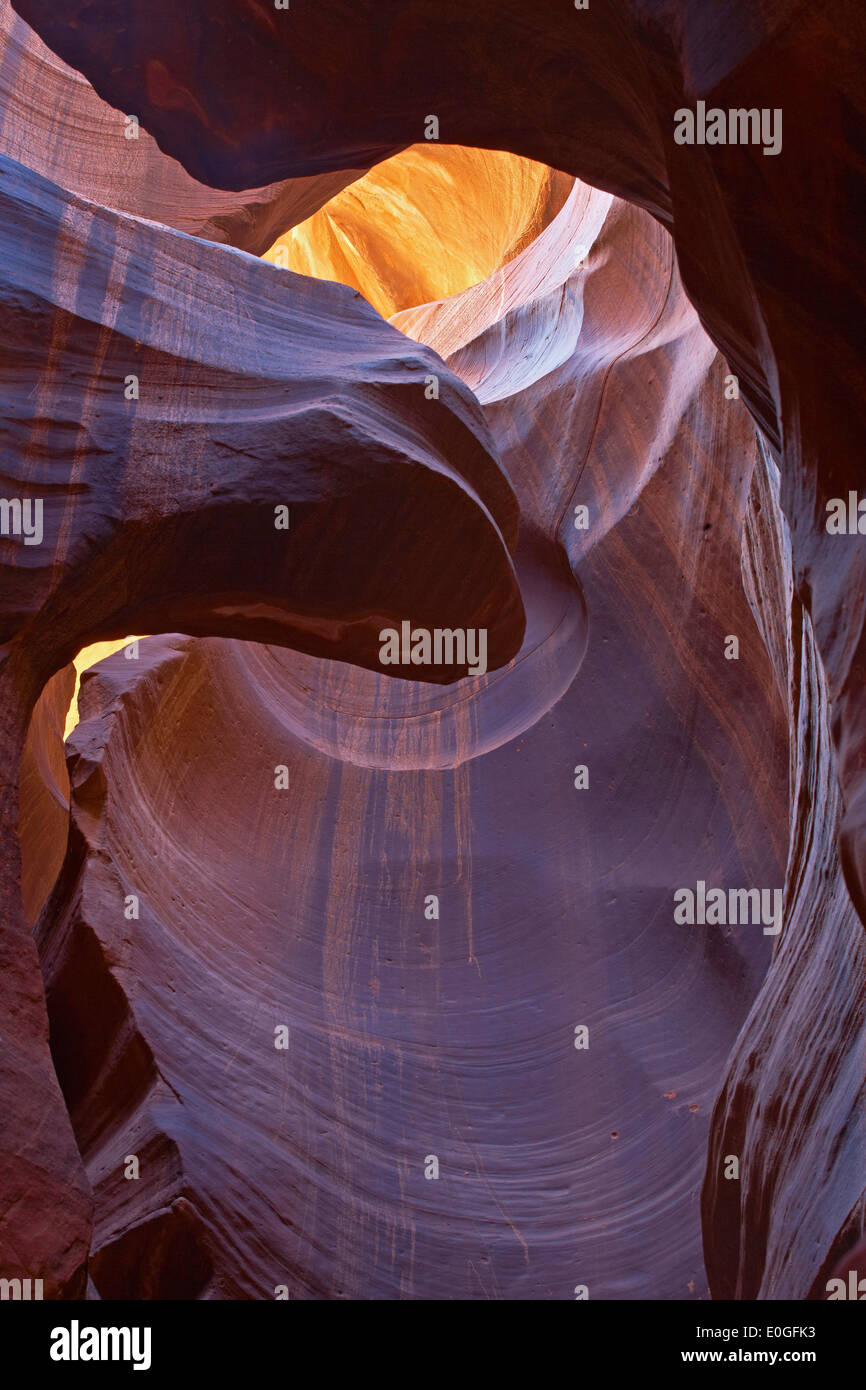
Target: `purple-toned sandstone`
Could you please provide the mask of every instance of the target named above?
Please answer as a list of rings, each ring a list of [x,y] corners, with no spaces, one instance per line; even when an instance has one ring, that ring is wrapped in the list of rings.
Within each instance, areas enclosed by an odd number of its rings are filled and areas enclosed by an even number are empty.
[[[826,529],[827,502],[858,487],[863,399],[862,65],[866,34],[858,5],[621,0],[579,11],[554,2],[392,5],[72,0],[55,9],[22,0],[0,14],[0,272],[3,495],[44,502],[42,544],[2,535],[0,994],[0,1275],[42,1277],[51,1296],[193,1298],[564,1299],[819,1298],[861,1258],[864,1180],[864,592],[863,540]],[[783,111],[782,147],[677,145],[673,113],[696,104]],[[381,632],[412,627],[487,631],[486,663],[382,667]],[[675,893],[702,885],[782,892],[781,926],[676,920]],[[90,641],[152,632],[82,677],[80,724],[62,748],[74,655]],[[308,276],[255,258],[289,229]],[[424,141],[431,114],[440,138],[426,187]],[[124,112],[140,120],[140,143],[123,137]],[[39,88],[52,92],[50,123],[36,109]]]

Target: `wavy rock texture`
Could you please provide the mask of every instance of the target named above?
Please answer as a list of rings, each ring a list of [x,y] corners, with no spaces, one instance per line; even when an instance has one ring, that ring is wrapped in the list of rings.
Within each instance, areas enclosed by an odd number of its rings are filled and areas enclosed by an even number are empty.
[[[862,66],[866,29],[859,5],[621,0],[579,12],[549,1],[366,7],[112,0],[47,8],[22,0],[15,7],[98,95],[6,13],[1,148],[37,171],[2,160],[6,490],[47,497],[44,551],[4,539],[2,1004],[6,1018],[0,1098],[10,1118],[0,1161],[0,1273],[45,1275],[51,1294],[82,1294],[87,1270],[102,1297],[296,1297],[569,1297],[580,1283],[595,1297],[822,1297],[827,1277],[856,1258],[863,1229],[864,654],[862,545],[825,532],[825,501],[857,485],[863,395]],[[479,678],[398,681],[380,675],[375,632],[405,616],[422,625],[491,626],[490,672]],[[785,885],[785,928],[774,950],[759,929],[676,926],[672,893],[701,879],[725,887]],[[783,150],[675,145],[673,113],[696,102],[783,110]],[[83,643],[132,631],[173,631],[85,677],[66,790],[57,745],[71,658]],[[247,246],[319,277],[345,279],[392,319],[390,328],[350,290],[301,278],[122,212]],[[48,1057],[45,1003],[16,883],[35,912],[63,852],[65,796],[73,811],[63,869],[37,924],[60,1097]],[[67,148],[35,137],[36,87],[54,92]],[[113,141],[124,111],[141,117],[140,168]],[[442,141],[510,151],[521,159],[420,146],[432,112]],[[729,369],[767,440],[722,388]],[[271,517],[290,503],[292,531],[275,543]],[[134,406],[122,394],[130,371],[145,387]],[[729,1153],[742,1162],[738,1184],[721,1176]],[[137,1183],[122,1176],[129,1153],[142,1161]]]
[[[364,171],[355,169],[284,181],[230,194],[210,187],[191,177],[177,160],[164,156],[151,135],[139,127],[131,139],[126,115],[101,100],[82,76],[60,60],[13,10],[8,0],[0,0],[0,152],[89,200],[165,224],[212,241],[227,243],[257,254],[264,252],[280,232],[309,216]]]
[[[82,677],[82,722],[70,738],[74,817],[64,872],[38,926],[58,1073],[97,1203],[90,1272],[102,1297],[271,1297],[281,1284],[295,1297],[570,1298],[580,1282],[596,1297],[706,1298],[697,1207],[710,1113],[729,1051],[765,968],[770,946],[758,927],[696,928],[673,924],[672,882],[782,883],[788,821],[786,712],[739,579],[741,532],[756,455],[754,428],[741,404],[723,399],[724,366],[685,300],[668,237],[647,214],[579,185],[538,239],[475,289],[416,313],[412,331],[433,338],[465,325],[452,359],[474,383],[522,516],[515,565],[528,622],[520,652],[498,672],[437,690],[268,646],[174,637],[143,640],[139,663],[114,656]],[[740,634],[740,662],[724,661],[725,633]],[[574,529],[577,500],[591,509],[589,531]],[[575,790],[575,763],[589,766],[590,790]],[[128,1154],[142,1161],[138,1182],[123,1178]],[[273,785],[278,764],[290,769],[288,791]],[[429,1155],[439,1159],[439,1182],[423,1177]],[[589,1050],[574,1048],[579,1024],[589,1026]],[[273,1046],[278,1025],[289,1027],[288,1051]],[[439,919],[424,916],[428,894],[439,897]],[[139,899],[139,920],[124,917],[130,894]]]
[[[46,1022],[37,965],[19,897],[18,771],[31,711],[46,681],[91,640],[182,625],[187,632],[243,634],[378,667],[378,629],[410,609],[425,626],[488,626],[491,670],[510,658],[522,639],[524,612],[508,548],[516,536],[516,501],[490,450],[493,442],[472,394],[428,350],[409,343],[346,288],[292,276],[254,258],[83,202],[8,159],[0,159],[3,252],[0,288],[8,327],[3,346],[2,413],[6,495],[43,502],[43,544],[30,546],[12,534],[1,540],[4,586],[2,691],[4,715],[3,847],[4,923],[3,1016],[14,1021],[3,1055],[0,1093],[8,1118],[3,1163],[12,1165],[3,1241],[2,1269],[46,1278],[48,1290],[74,1290],[57,1249],[67,1238],[55,1190],[87,1190],[48,1059]],[[75,1209],[69,1257],[79,1271],[88,1240],[83,1207]],[[431,410],[423,382],[432,369],[440,377],[440,397]],[[290,506],[290,532],[275,529],[275,507]],[[125,399],[131,375],[142,385],[138,401]],[[457,669],[431,668],[432,680],[454,679]],[[32,1177],[19,1179],[32,1151]]]
[[[782,505],[792,527],[793,564],[799,593],[808,606],[828,679],[845,806],[841,835],[847,885],[866,919],[866,629],[862,623],[866,564],[858,539],[827,535],[825,502],[857,487],[866,379],[861,353],[866,257],[862,207],[864,12],[859,0],[809,7],[796,0],[725,0],[721,7],[698,0],[615,0],[580,11],[554,0],[483,0],[468,12],[461,0],[422,0],[408,11],[396,2],[370,9],[342,0],[278,11],[241,0],[191,0],[180,15],[172,0],[103,0],[96,27],[88,0],[48,9],[36,0],[16,0],[17,11],[110,102],[137,111],[159,144],[196,176],[225,189],[371,163],[423,138],[435,115],[440,139],[456,144],[511,150],[632,200],[656,215],[672,231],[685,286],[773,447],[784,451]],[[712,106],[783,111],[783,152],[766,157],[760,147],[676,145],[674,113],[699,99]]]
[[[767,456],[757,472],[746,547],[747,589],[789,695],[792,805],[794,809],[786,881],[785,924],[767,977],[738,1038],[714,1118],[703,1203],[711,1287],[716,1298],[822,1299],[837,1262],[862,1237],[866,1212],[866,1004],[862,984],[866,971],[866,939],[842,878],[836,844],[841,805],[828,721],[827,690],[809,619],[793,596],[789,536],[778,502],[779,472]],[[740,1182],[725,1180],[725,1157],[740,1157]]]
[[[23,633],[74,653],[85,634],[114,637],[183,609],[188,630],[231,632],[285,640],[319,655],[337,651],[377,670],[380,619],[399,619],[407,604],[432,626],[449,620],[490,618],[493,668],[512,655],[522,632],[521,606],[506,545],[516,540],[517,505],[492,453],[489,434],[474,397],[427,349],[408,344],[348,289],[281,273],[265,263],[79,202],[11,161],[0,161],[0,200],[9,250],[0,287],[17,318],[17,341],[6,347],[5,441],[20,474],[8,480],[31,494],[44,489],[44,546],[29,548],[18,538],[5,538],[9,598],[3,636],[11,644]],[[62,218],[70,223],[62,250],[66,279],[53,282],[50,267]],[[424,395],[425,376],[435,368],[441,379],[440,399],[432,410]],[[291,546],[274,521],[278,506],[291,507]],[[435,562],[434,577],[418,575],[415,546]],[[168,450],[188,462],[180,476],[165,469]],[[21,401],[19,382],[36,379],[40,390]],[[250,515],[261,517],[260,534],[252,541]],[[178,343],[189,350],[180,379]],[[451,668],[421,676],[453,680]],[[11,249],[23,242],[34,253],[24,258]],[[130,556],[129,533],[137,535],[136,561]],[[224,305],[229,273],[235,302]],[[70,613],[70,594],[87,600]],[[206,532],[207,553],[193,553]]]

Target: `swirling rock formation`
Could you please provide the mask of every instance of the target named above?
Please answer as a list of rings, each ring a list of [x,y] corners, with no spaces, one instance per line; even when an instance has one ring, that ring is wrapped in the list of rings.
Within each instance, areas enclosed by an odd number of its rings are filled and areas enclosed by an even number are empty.
[[[16,3],[67,69],[8,13],[0,81],[10,103],[0,162],[6,489],[45,499],[45,550],[4,537],[2,830],[4,1043],[0,1100],[11,1116],[0,1162],[0,1273],[45,1275],[51,1294],[135,1297],[567,1297],[823,1297],[828,1276],[854,1259],[863,1228],[863,933],[866,893],[862,546],[825,529],[825,503],[856,486],[864,371],[859,189],[864,25],[857,5],[621,0],[584,10],[518,1],[368,6],[188,0],[69,0],[61,9]],[[380,670],[378,631],[401,621],[490,629],[489,669]],[[785,884],[783,931],[773,950],[759,927],[679,924],[672,895],[702,880],[727,888]],[[676,144],[673,114],[696,103],[783,112],[782,150]],[[84,643],[133,631],[162,633],[87,675],[65,783],[58,732],[74,654]],[[34,142],[33,89],[53,91],[70,148]],[[63,865],[35,926],[49,1012],[16,883],[34,913]],[[140,165],[119,142],[124,112],[141,120]],[[207,239],[268,251],[276,268]],[[425,149],[428,138],[509,154]]]
[[[47,10],[35,0],[16,0],[17,11],[112,104],[137,112],[160,146],[199,178],[226,189],[373,162],[423,138],[434,115],[437,137],[450,143],[512,150],[646,207],[672,231],[686,288],[773,447],[784,450],[782,506],[792,522],[793,563],[799,592],[807,596],[818,645],[827,669],[846,806],[842,835],[848,885],[866,917],[866,725],[859,715],[866,693],[863,624],[851,613],[850,596],[866,593],[866,565],[859,545],[825,533],[825,503],[857,487],[861,425],[855,405],[866,393],[857,327],[864,323],[863,238],[857,235],[858,131],[862,123],[862,69],[866,39],[860,0],[841,0],[831,9],[790,0],[726,0],[721,11],[698,0],[615,0],[580,11],[552,0],[528,7],[520,0],[486,0],[467,12],[461,0],[378,6],[374,23],[366,7],[339,0],[280,11],[239,0],[191,0],[180,16],[171,0],[103,0],[99,26],[88,25],[89,0]],[[783,111],[783,152],[765,157],[760,146],[676,144],[674,113],[699,99],[712,107]],[[852,191],[845,203],[836,192],[843,184]]]
[[[710,1283],[716,1298],[822,1299],[837,1261],[862,1236],[866,1198],[863,1158],[866,1147],[866,1080],[863,1063],[866,1040],[866,939],[841,875],[836,838],[841,809],[834,755],[829,732],[827,690],[808,616],[793,596],[788,532],[778,504],[779,471],[767,456],[757,474],[746,549],[747,587],[790,704],[792,819],[786,882],[785,930],[777,945],[772,966],[738,1038],[714,1119],[703,1198]],[[739,1156],[741,1181],[725,1180],[726,1156]]]
[[[49,1289],[76,1291],[88,1239],[80,1221],[69,1254],[79,1274],[61,1272],[58,1247],[67,1234],[50,1219],[55,1169],[61,1190],[75,1187],[78,1162],[51,1071],[38,971],[19,900],[18,770],[31,710],[47,680],[90,640],[181,625],[189,632],[241,633],[378,667],[378,630],[407,613],[428,627],[487,626],[491,671],[511,656],[523,633],[522,606],[505,540],[514,543],[516,508],[472,394],[426,349],[410,345],[348,289],[294,277],[250,257],[85,203],[11,161],[0,159],[3,254],[0,292],[15,330],[2,344],[6,488],[17,499],[42,504],[43,545],[30,546],[15,534],[3,537],[5,777],[2,809],[5,937],[4,1016],[15,1020],[0,1079],[10,1153],[29,1154],[43,1125],[63,1154],[34,1161],[22,1195],[11,1181],[3,1264],[47,1279]],[[425,399],[423,382],[432,369],[441,382],[435,410]],[[275,529],[275,507],[290,507],[290,531]],[[458,673],[440,667],[421,674],[439,682]],[[25,1094],[19,1089],[25,1071],[39,1074]],[[417,563],[420,552],[434,565],[433,579]],[[29,1202],[46,1212],[35,1221]]]
[[[146,639],[138,663],[116,655],[82,678],[82,721],[70,740],[74,817],[65,867],[38,927],[58,1073],[97,1204],[90,1272],[102,1297],[303,1297],[571,1297],[581,1283],[596,1297],[705,1297],[696,1203],[710,1114],[723,1065],[766,964],[768,941],[753,927],[699,930],[674,924],[672,890],[658,872],[659,844],[677,881],[781,882],[788,820],[784,707],[739,580],[741,532],[757,446],[744,408],[723,398],[724,367],[683,296],[669,238],[648,215],[579,185],[539,237],[483,284],[413,315],[413,333],[441,343],[463,323],[452,357],[481,398],[522,522],[514,563],[528,620],[521,650],[502,670],[438,690],[272,647],[181,638]],[[725,632],[740,634],[740,662],[724,661]],[[575,763],[587,765],[592,793],[575,789]],[[137,1183],[123,1177],[128,1154],[142,1162]],[[589,530],[575,529],[575,504],[589,507]],[[219,758],[196,753],[204,728]],[[289,789],[274,787],[277,765],[289,770]],[[288,1051],[274,1047],[278,1027],[288,1027]],[[430,1157],[440,1164],[438,1182],[424,1180]],[[586,612],[601,635],[586,646]]]

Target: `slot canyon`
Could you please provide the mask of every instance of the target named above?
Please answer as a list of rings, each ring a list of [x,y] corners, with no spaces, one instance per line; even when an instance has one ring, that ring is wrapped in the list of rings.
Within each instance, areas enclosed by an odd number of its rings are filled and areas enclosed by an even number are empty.
[[[364,2],[208,0],[0,0],[0,456],[3,476],[0,826],[0,1278],[42,1278],[47,1298],[66,1300],[826,1300],[829,1281],[866,1265],[866,555],[857,512],[866,393],[865,10],[853,0],[588,0]],[[777,151],[761,140],[680,141],[677,111],[781,112]]]

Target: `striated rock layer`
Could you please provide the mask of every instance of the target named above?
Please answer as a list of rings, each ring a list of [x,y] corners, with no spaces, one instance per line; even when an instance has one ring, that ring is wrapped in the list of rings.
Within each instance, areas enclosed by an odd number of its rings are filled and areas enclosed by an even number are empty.
[[[296,1297],[565,1297],[704,1296],[697,1203],[708,1139],[702,1206],[709,1290],[718,1297],[820,1297],[833,1270],[851,1267],[863,1230],[864,580],[860,537],[829,534],[825,504],[856,487],[864,379],[860,174],[864,24],[859,5],[621,0],[580,12],[558,3],[384,6],[240,4],[70,0],[60,9],[18,0],[17,8],[95,93],[5,11],[1,148],[37,173],[2,158],[5,488],[45,499],[46,549],[3,538],[3,1017],[0,1273],[45,1275],[52,1294],[82,1293],[86,1262],[102,1296]],[[382,677],[375,634],[399,619],[492,629],[489,672],[404,670]],[[785,923],[773,951],[759,927],[681,926],[672,917],[676,887],[782,885]],[[781,113],[782,147],[677,145],[673,113],[697,102]],[[138,663],[118,656],[85,682],[67,793],[57,748],[70,659],[84,642],[140,630],[192,634],[143,641]],[[314,217],[281,243],[307,272],[348,279],[394,319],[390,329],[350,291],[300,278],[123,213],[261,250],[311,211]],[[17,884],[35,912],[64,853],[66,795],[73,807],[63,871],[37,923],[59,1093],[47,1051],[48,1020]],[[426,162],[472,216],[437,227],[416,188]],[[51,91],[66,146],[41,144],[32,93]],[[429,136],[544,161],[537,165],[415,147]],[[141,118],[140,168],[119,142],[124,112]],[[767,443],[722,388],[732,371]],[[413,146],[321,209],[353,173]],[[386,225],[398,208],[424,263]],[[293,514],[288,536],[272,529],[279,504]]]
[[[339,171],[228,193],[207,186],[190,176],[178,161],[163,154],[150,134],[122,112],[102,101],[82,75],[61,61],[14,11],[8,0],[0,0],[0,152],[89,200],[165,224],[212,241],[226,242],[259,255],[288,227],[307,218],[364,170]]]
[[[724,400],[724,366],[683,295],[668,235],[645,213],[579,185],[542,235],[477,288],[413,314],[413,333],[437,343],[477,392],[522,520],[514,562],[527,622],[520,651],[497,671],[440,689],[269,646],[171,636],[142,640],[138,662],[116,655],[82,677],[82,721],[69,740],[74,819],[63,873],[37,925],[58,1074],[97,1205],[89,1270],[102,1297],[270,1298],[284,1285],[293,1297],[571,1298],[580,1283],[596,1298],[706,1298],[698,1208],[709,1120],[727,1056],[766,967],[771,943],[758,926],[694,927],[673,922],[675,885],[782,884],[788,825],[786,710],[740,580],[741,536],[757,453],[754,428],[742,404]],[[740,661],[724,660],[726,634],[739,635]],[[138,1182],[123,1176],[130,1154],[141,1163]],[[589,788],[576,789],[576,764],[588,768]],[[573,524],[581,504],[593,520],[586,531]]]
[[[756,473],[745,555],[747,586],[790,703],[792,819],[786,882],[785,929],[778,942],[770,971],[738,1038],[714,1117],[703,1202],[710,1281],[715,1298],[823,1299],[835,1265],[862,1237],[866,1212],[866,997],[866,939],[842,877],[835,841],[841,810],[834,754],[829,734],[827,688],[808,616],[792,594],[789,535],[778,504],[778,470],[767,456]],[[725,1180],[725,1157],[739,1156],[741,1181]]]
[[[771,445],[784,453],[782,506],[791,523],[796,589],[808,606],[828,679],[845,806],[841,834],[848,887],[866,918],[866,722],[860,717],[864,701],[866,560],[856,538],[827,535],[826,502],[856,488],[866,379],[861,350],[866,279],[862,204],[863,61],[866,56],[866,20],[859,0],[807,7],[798,0],[726,0],[721,9],[702,0],[611,0],[579,11],[556,0],[485,0],[468,11],[461,0],[367,6],[337,0],[280,11],[243,0],[191,0],[180,16],[170,0],[103,0],[95,26],[89,0],[47,9],[35,0],[16,0],[17,11],[110,102],[137,111],[159,144],[198,178],[227,189],[371,163],[431,135],[450,143],[511,150],[632,200],[656,215],[672,231],[685,286],[711,336],[724,353]],[[676,144],[674,113],[699,101],[713,108],[782,112],[781,151],[766,155],[761,144]]]
[[[0,1072],[5,1167],[2,1272],[46,1278],[49,1291],[77,1289],[88,1240],[83,1175],[50,1065],[41,982],[20,899],[19,768],[31,711],[46,682],[91,640],[175,627],[280,642],[378,667],[378,629],[406,614],[431,627],[487,626],[490,670],[511,658],[523,635],[523,607],[508,550],[516,535],[516,501],[493,455],[489,431],[469,390],[428,349],[408,343],[349,289],[290,275],[249,256],[85,203],[8,159],[0,158],[1,259],[0,296],[7,312],[0,394],[6,495],[42,508],[40,545],[13,533],[0,539],[4,594],[2,667],[4,766],[2,789],[3,922],[2,1017],[10,1020]],[[435,370],[441,390],[434,408],[424,397],[424,379]],[[289,507],[290,530],[275,529],[277,507]],[[460,671],[441,667],[420,674],[449,681]],[[21,828],[34,824],[25,806]]]

